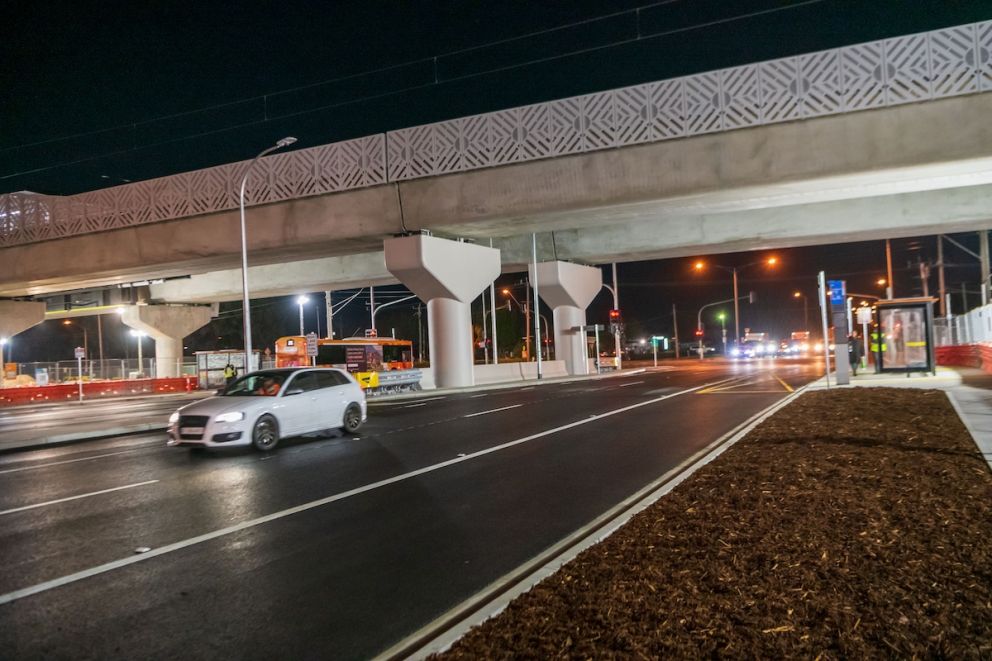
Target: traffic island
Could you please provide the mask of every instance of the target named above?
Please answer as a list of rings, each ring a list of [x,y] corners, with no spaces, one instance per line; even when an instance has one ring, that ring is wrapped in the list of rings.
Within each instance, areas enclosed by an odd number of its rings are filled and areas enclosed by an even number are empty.
[[[454,644],[444,658],[652,657],[855,658],[904,657],[989,658],[992,646],[992,474],[943,391],[876,388],[808,392],[759,425],[751,433],[599,544],[591,547]]]

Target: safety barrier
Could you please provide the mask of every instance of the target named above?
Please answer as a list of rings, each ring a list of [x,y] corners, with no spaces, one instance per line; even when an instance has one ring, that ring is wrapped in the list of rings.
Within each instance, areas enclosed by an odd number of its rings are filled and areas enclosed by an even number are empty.
[[[963,345],[941,346],[936,348],[937,365],[973,367],[980,368],[987,372],[992,373],[992,345],[984,344]]]
[[[178,377],[172,378],[86,382],[82,384],[83,399],[104,398],[144,394],[190,392],[196,389],[196,377]],[[58,385],[6,388],[0,389],[0,406],[50,402],[54,403],[79,399],[79,384],[60,384]]]

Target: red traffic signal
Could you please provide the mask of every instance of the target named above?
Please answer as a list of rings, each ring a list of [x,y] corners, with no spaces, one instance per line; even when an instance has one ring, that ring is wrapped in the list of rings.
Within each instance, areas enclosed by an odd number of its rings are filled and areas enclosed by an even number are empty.
[[[695,334],[698,338],[699,337],[703,336],[704,333],[702,329],[697,328],[695,332]]]
[[[611,309],[609,312],[609,321],[614,322],[620,321],[621,317],[621,313],[619,309]]]

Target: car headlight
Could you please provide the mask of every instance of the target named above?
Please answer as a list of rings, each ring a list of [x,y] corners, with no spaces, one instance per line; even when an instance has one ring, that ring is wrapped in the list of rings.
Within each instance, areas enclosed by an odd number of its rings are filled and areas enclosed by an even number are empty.
[[[236,422],[244,419],[246,415],[242,412],[228,412],[216,416],[215,421],[218,422]]]
[[[178,411],[176,411],[171,414],[168,420],[169,423],[172,424],[178,423],[180,416]]]

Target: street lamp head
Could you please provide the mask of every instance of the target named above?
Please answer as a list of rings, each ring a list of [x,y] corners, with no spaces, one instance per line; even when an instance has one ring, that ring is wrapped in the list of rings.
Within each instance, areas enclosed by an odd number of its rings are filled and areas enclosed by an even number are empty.
[[[144,331],[132,329],[130,332],[131,335],[140,338],[145,336],[146,335]]]
[[[881,278],[876,281],[877,286],[884,286],[887,284],[887,280],[885,278]]]
[[[777,265],[778,261],[777,257],[772,256],[774,257],[770,257],[767,259],[767,263],[769,266],[773,266]]]
[[[799,298],[802,297],[802,293],[798,291],[797,291],[793,293],[793,297],[795,298]]]
[[[297,142],[297,137],[288,136],[279,140],[276,144],[277,148],[282,148],[293,144]]]
[[[302,295],[296,299],[297,304],[301,305],[301,306],[308,302],[309,300],[310,299],[306,296]]]
[[[62,322],[64,326],[65,325],[71,325],[72,323],[72,321],[68,319],[67,319]]]
[[[4,337],[0,337],[0,346],[5,345],[8,343],[8,338]]]
[[[502,294],[506,295],[510,295],[510,290],[507,288],[503,288],[501,291]]]
[[[695,270],[700,271],[704,269],[705,265],[705,263],[701,261],[698,261],[694,263],[693,267]]]

